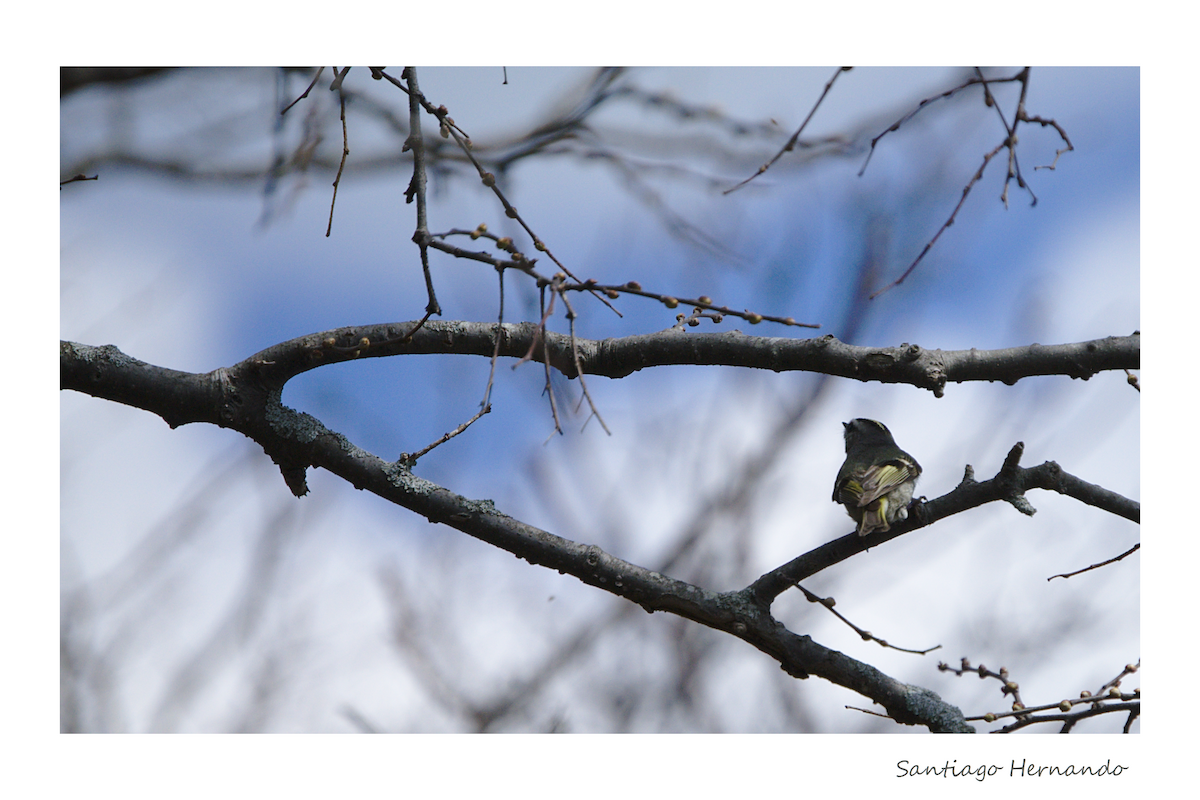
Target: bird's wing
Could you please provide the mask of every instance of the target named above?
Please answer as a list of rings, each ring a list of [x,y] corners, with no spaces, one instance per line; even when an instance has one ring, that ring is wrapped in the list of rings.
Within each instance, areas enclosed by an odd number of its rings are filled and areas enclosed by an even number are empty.
[[[862,493],[858,500],[858,507],[864,507],[875,501],[914,476],[915,472],[911,465],[902,460],[895,460],[872,466],[863,475],[861,481]]]

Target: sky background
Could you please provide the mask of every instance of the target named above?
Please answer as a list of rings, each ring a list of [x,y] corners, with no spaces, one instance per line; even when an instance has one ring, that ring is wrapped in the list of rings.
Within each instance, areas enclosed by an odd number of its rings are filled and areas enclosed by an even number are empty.
[[[852,266],[870,252],[882,265],[876,288],[897,277],[938,229],[1002,131],[977,96],[935,104],[880,142],[863,176],[863,138],[801,170],[784,162],[733,195],[719,192],[751,173],[805,118],[832,69],[660,69],[639,70],[621,79],[744,122],[778,122],[778,138],[722,158],[712,128],[616,102],[593,118],[596,141],[637,163],[635,184],[601,158],[564,155],[520,163],[505,177],[504,191],[560,259],[580,274],[821,323],[820,331],[761,325],[752,333],[799,338],[829,333],[859,345],[986,349],[1127,335],[1140,327],[1140,75],[1137,69],[1034,69],[1026,108],[1062,123],[1076,149],[1045,171],[1061,141],[1050,128],[1023,127],[1019,158],[1038,205],[1013,183],[1002,205],[1003,156],[992,162],[950,227],[908,281],[873,302],[852,328]],[[262,730],[353,731],[341,709],[349,705],[391,730],[457,730],[462,722],[434,710],[383,640],[388,611],[381,588],[400,586],[454,622],[463,683],[518,674],[575,626],[589,624],[621,602],[537,569],[310,470],[310,497],[294,502],[257,447],[221,429],[189,425],[174,432],[146,413],[65,392],[61,401],[62,585],[65,610],[90,586],[89,640],[102,650],[127,637],[135,656],[107,676],[118,707],[94,711],[126,730],[224,730],[242,692],[233,675],[254,669],[246,642],[294,634],[308,706],[273,709]],[[915,388],[711,368],[649,369],[617,382],[595,377],[588,384],[613,436],[576,414],[554,438],[539,365],[499,364],[491,413],[466,434],[422,459],[417,473],[471,498],[491,497],[503,512],[643,565],[663,556],[705,499],[772,442],[773,425],[797,398],[816,393],[803,428],[785,441],[748,511],[712,525],[711,538],[740,537],[739,562],[711,588],[730,589],[849,529],[828,493],[842,456],[840,423],[860,415],[884,420],[925,469],[919,492],[933,498],[953,489],[969,462],[987,479],[1016,440],[1025,441],[1025,467],[1055,459],[1071,474],[1140,499],[1140,398],[1119,374],[947,387],[944,399]],[[402,168],[343,175],[330,239],[328,176],[289,177],[268,195],[261,182],[192,184],[121,167],[61,192],[60,335],[180,370],[209,371],[285,339],[344,325],[417,319],[425,304]],[[923,660],[865,643],[790,593],[772,611],[790,627],[971,710],[1002,705],[994,686],[937,673],[936,660],[1006,663],[1035,703],[1102,683],[1140,655],[1140,557],[1078,579],[1044,580],[1122,552],[1138,540],[1136,526],[1039,491],[1032,520],[994,503],[883,547],[813,579],[811,591],[837,594],[840,611],[903,647],[944,646]],[[203,167],[260,166],[300,128],[295,121],[272,141],[270,108],[279,94],[303,91],[299,77],[283,88],[269,71],[165,79],[159,89],[83,92],[62,102],[61,168],[119,140],[150,154],[189,149]],[[375,359],[312,371],[290,382],[283,399],[385,459],[421,448],[477,411],[489,368],[484,358]],[[516,69],[480,68],[422,70],[421,88],[483,146],[527,125],[588,76],[587,69]],[[805,137],[866,131],[867,142],[922,100],[955,84],[948,69],[863,69],[841,75]],[[722,641],[724,672],[708,679],[722,731],[772,730],[770,661]],[[437,256],[433,273],[446,319],[495,320],[496,294],[492,271]],[[508,227],[482,187],[460,169],[432,181],[431,228]],[[640,298],[621,299],[622,318],[580,296],[578,334],[592,338],[661,331],[677,313]],[[865,701],[811,680],[795,686],[818,730],[910,732],[844,710]],[[254,631],[238,630],[226,610],[253,604],[243,578],[269,559],[282,561]],[[659,652],[648,647],[628,664],[634,643],[597,647],[593,667],[654,675]],[[647,187],[718,247],[699,247],[671,233],[638,191]],[[563,684],[554,694],[572,730],[603,730],[605,717]],[[366,121],[351,126],[351,162],[395,150],[395,137]],[[316,90],[292,112],[318,114],[327,153],[341,145],[330,93]],[[506,321],[537,319],[535,295],[511,276],[506,281]],[[163,664],[229,672],[190,697]],[[404,113],[400,95],[353,69],[355,87]],[[678,730],[684,722],[632,716],[630,730]],[[564,399],[579,399],[575,382],[554,382]],[[1013,87],[997,87],[1001,107],[1011,114]],[[741,319],[697,331],[750,330]],[[177,543],[173,557],[154,550],[161,539]]]

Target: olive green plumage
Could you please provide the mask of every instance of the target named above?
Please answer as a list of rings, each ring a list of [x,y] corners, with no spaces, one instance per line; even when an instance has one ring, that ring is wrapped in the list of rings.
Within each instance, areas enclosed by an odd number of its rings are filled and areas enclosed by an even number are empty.
[[[877,530],[885,533],[895,521],[908,519],[907,508],[912,499],[916,481],[921,472],[921,467],[912,456],[898,447],[886,425],[874,420],[859,418],[844,424],[846,459],[838,473],[833,492],[833,501],[843,504],[852,518],[859,524],[858,535],[864,537]]]

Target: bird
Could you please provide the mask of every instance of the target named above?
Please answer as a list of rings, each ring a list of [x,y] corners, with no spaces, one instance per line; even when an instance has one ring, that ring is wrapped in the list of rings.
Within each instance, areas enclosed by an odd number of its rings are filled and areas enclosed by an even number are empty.
[[[897,446],[890,430],[882,423],[871,419],[857,418],[844,424],[846,458],[838,473],[833,490],[833,502],[844,504],[848,513],[858,524],[857,533],[862,538],[875,531],[888,532],[894,523],[908,518],[908,506],[912,499],[916,482],[922,470],[915,458]]]

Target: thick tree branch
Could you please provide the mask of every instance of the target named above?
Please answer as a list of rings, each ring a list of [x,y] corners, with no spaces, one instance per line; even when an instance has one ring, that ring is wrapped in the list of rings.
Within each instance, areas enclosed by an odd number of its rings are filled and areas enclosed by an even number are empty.
[[[544,345],[533,348],[539,331],[535,323],[504,324],[446,321],[426,323],[413,333],[414,322],[347,327],[301,337],[269,347],[227,371],[232,373],[252,368],[266,381],[280,386],[291,377],[321,365],[355,359],[410,354],[465,354],[545,361],[571,379],[581,372],[620,379],[646,367],[684,364],[745,367],[784,371],[807,371],[882,383],[905,383],[930,390],[941,397],[948,382],[999,381],[1012,385],[1022,378],[1043,375],[1062,375],[1086,380],[1100,371],[1140,369],[1140,333],[1071,344],[1027,346],[994,350],[928,350],[916,345],[874,348],[846,344],[831,336],[803,339],[750,336],[737,331],[715,334],[694,333],[676,329],[615,339],[589,340],[546,331]]]

